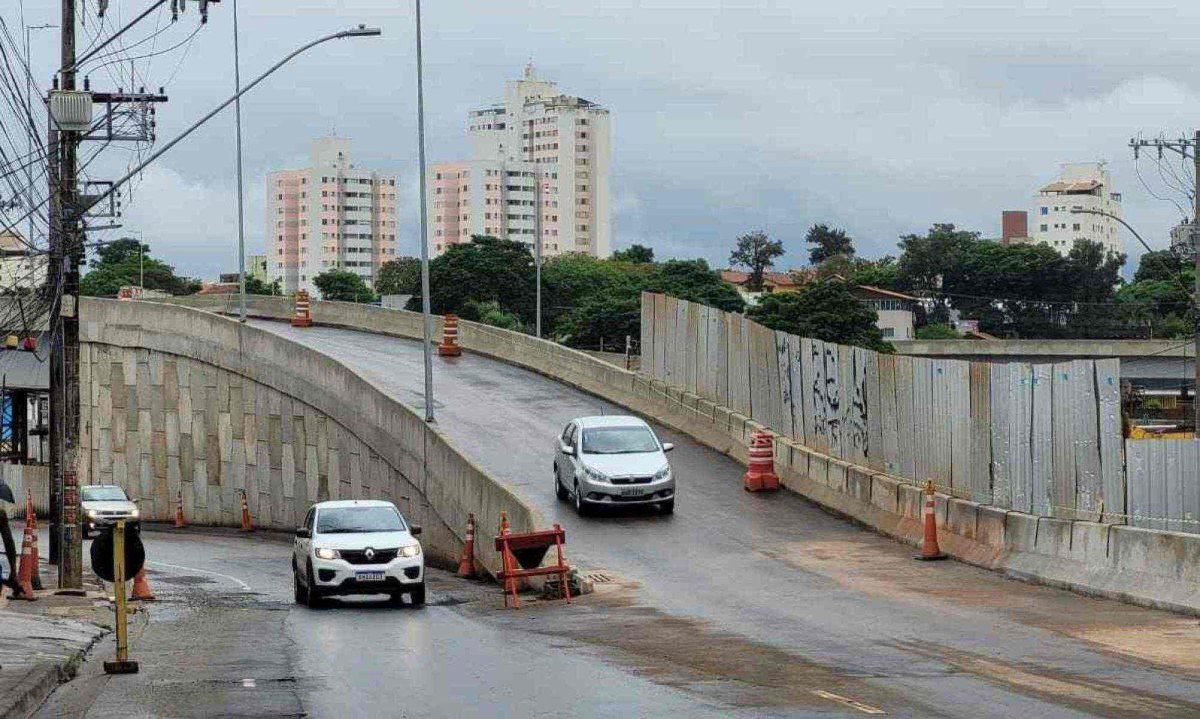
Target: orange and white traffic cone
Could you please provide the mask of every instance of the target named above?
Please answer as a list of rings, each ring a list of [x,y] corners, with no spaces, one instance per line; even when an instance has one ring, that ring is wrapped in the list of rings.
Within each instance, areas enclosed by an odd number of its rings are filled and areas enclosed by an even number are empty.
[[[774,460],[773,437],[770,432],[763,430],[755,430],[752,435],[749,446],[749,467],[743,478],[745,490],[751,492],[779,490],[779,479],[774,470]]]
[[[139,601],[155,601],[157,598],[153,593],[146,577],[146,571],[144,567],[135,575],[131,596],[131,599]]]
[[[44,588],[40,574],[40,557],[38,545],[38,526],[36,513],[34,509],[31,490],[27,489],[26,518],[26,526],[30,528],[32,544],[31,557],[31,584],[34,590],[40,590]]]
[[[182,491],[180,490],[177,495],[177,501],[175,517],[175,528],[183,528],[186,526],[184,518]]]
[[[458,317],[453,314],[447,314],[444,316],[443,329],[443,339],[437,350],[439,356],[456,357],[461,355],[461,348],[458,343]]]
[[[240,531],[249,532],[254,531],[251,520],[246,491],[242,489],[241,494],[241,524]]]
[[[474,561],[474,546],[476,525],[475,524],[475,518],[473,513],[469,513],[465,540],[457,571],[457,575],[461,577],[474,577],[476,572]]]
[[[17,584],[20,589],[20,594],[14,594],[12,598],[33,601],[35,597],[31,581],[32,571],[32,530],[27,524],[24,530],[21,554],[17,576]]]
[[[935,492],[932,480],[928,480],[924,490],[926,497],[923,513],[924,534],[921,554],[914,556],[915,559],[925,561],[943,560],[947,558],[946,554],[942,553],[938,543],[935,510]]]

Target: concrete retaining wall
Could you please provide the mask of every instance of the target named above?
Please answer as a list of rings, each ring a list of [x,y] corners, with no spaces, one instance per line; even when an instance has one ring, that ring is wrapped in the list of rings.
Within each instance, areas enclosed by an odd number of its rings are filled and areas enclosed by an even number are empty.
[[[958,559],[1018,578],[1158,608],[1200,615],[1200,535],[1034,516],[938,494],[936,515],[942,549]],[[748,434],[763,427],[727,407],[719,406],[698,396],[624,370],[577,351],[525,335],[463,321],[460,335],[464,348],[528,368],[624,406],[692,436],[719,451],[746,463]],[[776,436],[777,470],[785,486],[836,512],[914,546],[920,543],[923,500],[920,489],[900,478],[815,452],[793,441]],[[420,314],[343,303],[315,302],[314,319],[319,323],[415,338],[420,336]],[[252,315],[280,319],[291,316],[290,300],[257,297],[250,302]],[[229,311],[233,303],[205,301],[209,309]]]
[[[500,511],[506,512],[516,532],[542,525],[536,511],[470,461],[411,410],[329,357],[280,337],[207,312],[148,303],[84,299],[81,360],[83,430],[80,472],[84,482],[116,482],[141,501],[145,518],[170,521],[177,492],[183,491],[185,514],[191,523],[237,526],[241,491],[245,489],[256,524],[275,529],[294,529],[312,501],[343,498],[385,498],[396,502],[410,520],[424,527],[423,543],[432,560],[452,563],[460,550],[468,512],[474,512],[481,527],[498,527]],[[493,572],[499,565],[499,558],[487,542],[475,543],[479,563]]]

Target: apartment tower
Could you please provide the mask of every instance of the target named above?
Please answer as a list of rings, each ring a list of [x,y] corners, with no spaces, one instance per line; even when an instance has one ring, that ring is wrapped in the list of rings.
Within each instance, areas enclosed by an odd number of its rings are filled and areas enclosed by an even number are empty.
[[[310,168],[271,173],[267,179],[269,252],[268,263],[271,279],[279,280],[285,294],[302,288],[319,297],[314,278],[334,268],[359,274],[372,288],[381,264],[396,257],[396,178],[355,167],[350,158],[350,140],[327,136],[312,142]]]
[[[429,171],[429,247],[438,256],[451,245],[470,241],[471,235],[484,234],[522,242],[533,248],[539,230],[544,257],[573,251],[606,258],[611,252],[610,153],[610,111],[594,102],[561,93],[554,82],[540,79],[529,64],[521,79],[506,81],[504,102],[469,112],[468,126],[471,160],[433,164]]]

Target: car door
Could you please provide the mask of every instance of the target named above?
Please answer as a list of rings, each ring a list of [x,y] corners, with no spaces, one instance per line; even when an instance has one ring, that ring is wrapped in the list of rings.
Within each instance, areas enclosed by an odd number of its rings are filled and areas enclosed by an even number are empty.
[[[570,456],[562,450],[563,444],[571,444],[574,428],[574,422],[569,422],[557,439],[555,450],[555,460],[554,464],[557,477],[562,484],[569,488],[571,484],[567,475],[567,470],[572,467]]]
[[[310,508],[305,517],[302,527],[309,529],[310,535],[308,538],[300,537],[296,537],[294,541],[294,554],[295,566],[302,571],[306,567],[309,550],[311,544],[311,533],[315,525],[315,520],[316,506]]]
[[[571,446],[571,453],[564,453],[564,458],[562,469],[564,477],[563,481],[564,487],[573,488],[575,479],[578,469],[578,459],[580,451],[579,443],[580,439],[580,428],[573,423],[567,429],[567,431],[565,443]]]

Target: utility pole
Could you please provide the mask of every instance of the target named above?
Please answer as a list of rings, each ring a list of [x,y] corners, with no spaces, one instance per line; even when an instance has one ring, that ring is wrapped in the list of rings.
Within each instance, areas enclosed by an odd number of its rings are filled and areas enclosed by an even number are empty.
[[[1200,130],[1196,130],[1192,138],[1181,137],[1177,140],[1171,141],[1162,139],[1148,140],[1131,139],[1130,146],[1134,152],[1135,162],[1138,157],[1140,149],[1153,147],[1157,150],[1158,158],[1162,159],[1164,150],[1169,150],[1178,154],[1186,160],[1190,158],[1193,162],[1193,178],[1194,184],[1192,189],[1193,215],[1188,226],[1188,232],[1194,265],[1195,281],[1193,304],[1193,311],[1195,342],[1194,356],[1195,370],[1195,385],[1192,394],[1195,426],[1194,433],[1196,437],[1200,437]]]
[[[543,246],[542,227],[543,196],[542,185],[542,174],[539,166],[534,171],[535,189],[535,271],[536,293],[535,336],[540,339],[542,335],[542,284],[541,279]],[[531,128],[530,136],[532,139],[533,133]],[[532,120],[529,125],[532,129]]]

